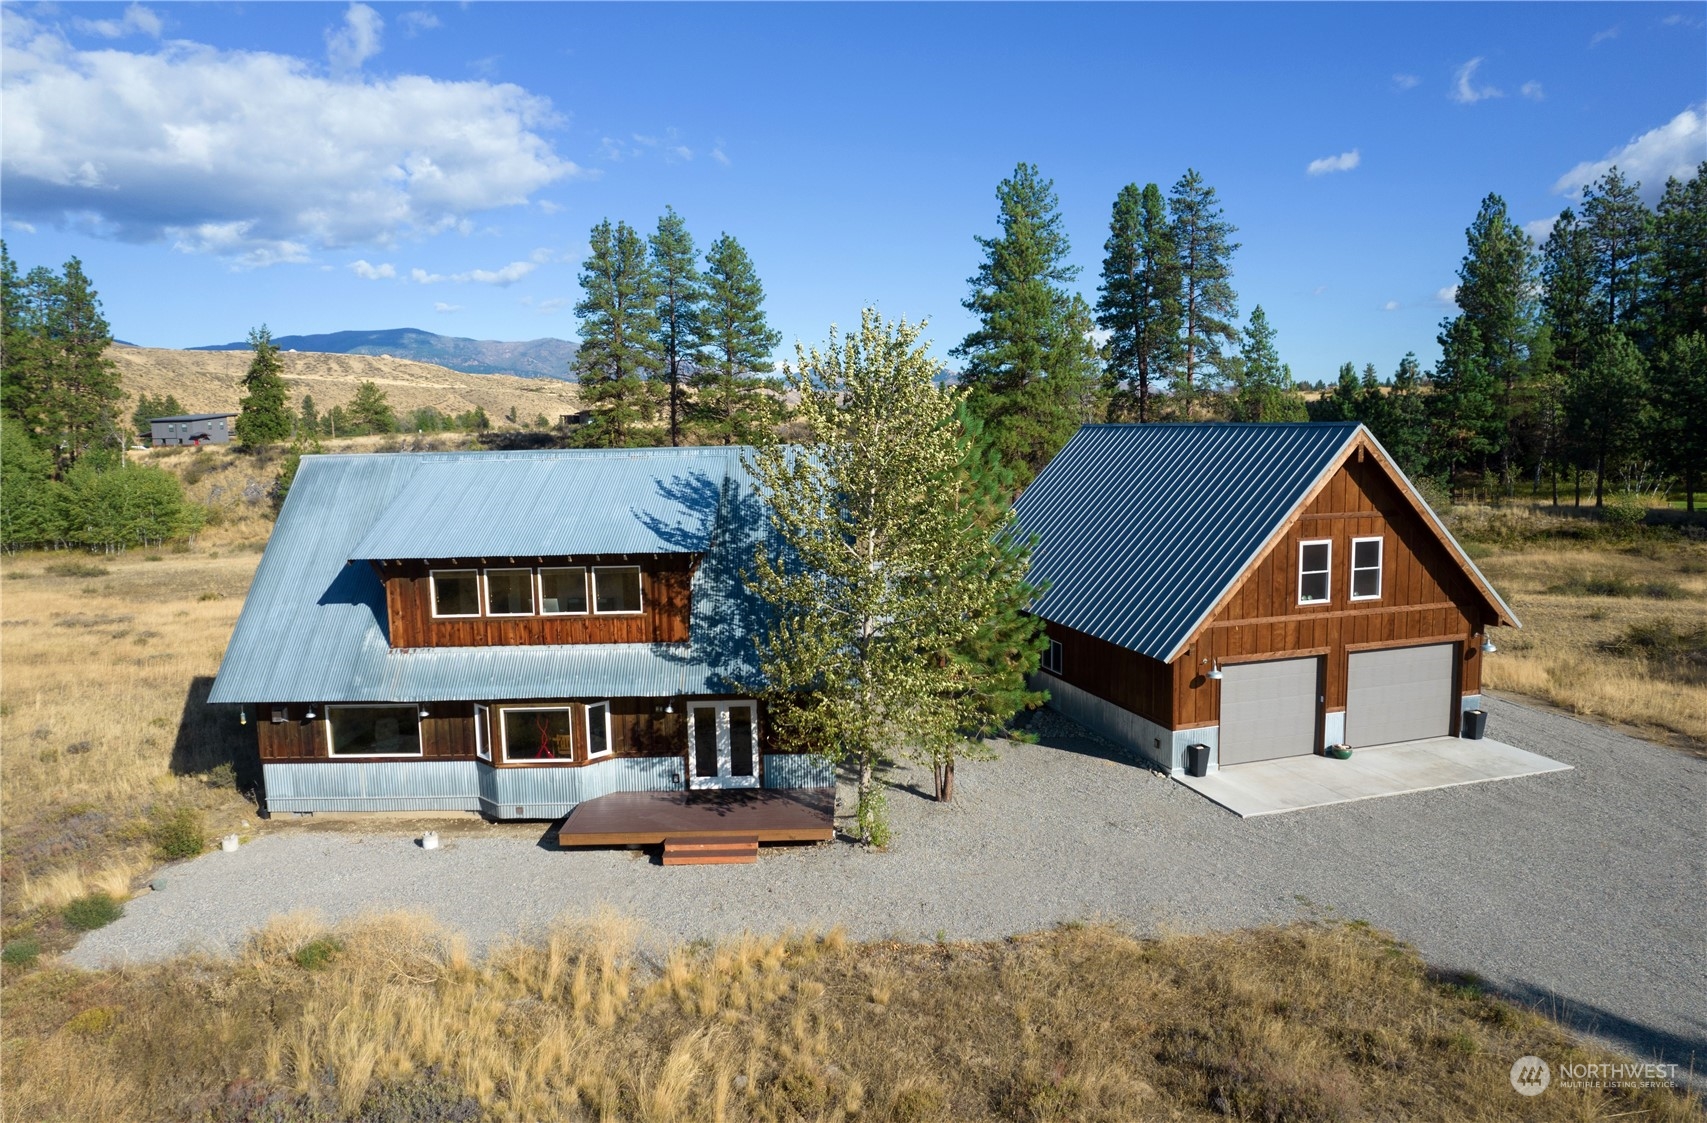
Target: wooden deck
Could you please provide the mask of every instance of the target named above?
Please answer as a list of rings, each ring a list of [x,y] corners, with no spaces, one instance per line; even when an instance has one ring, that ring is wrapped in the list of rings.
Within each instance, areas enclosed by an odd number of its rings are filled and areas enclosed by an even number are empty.
[[[574,808],[559,832],[559,845],[567,847],[659,844],[670,838],[730,839],[755,838],[761,843],[830,840],[834,833],[834,788],[757,789],[614,793],[587,801]]]

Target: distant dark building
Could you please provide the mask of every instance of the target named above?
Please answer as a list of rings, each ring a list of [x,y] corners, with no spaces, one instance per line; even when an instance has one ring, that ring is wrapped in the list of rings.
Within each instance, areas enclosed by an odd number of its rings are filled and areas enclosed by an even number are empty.
[[[151,444],[156,447],[181,445],[228,444],[231,438],[231,418],[238,416],[235,412],[171,416],[151,419]]]

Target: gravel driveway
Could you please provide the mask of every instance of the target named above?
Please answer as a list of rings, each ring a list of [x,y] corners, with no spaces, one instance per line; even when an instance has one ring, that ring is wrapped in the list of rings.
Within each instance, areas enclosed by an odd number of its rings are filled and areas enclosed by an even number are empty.
[[[842,924],[855,937],[988,938],[1080,919],[1110,919],[1140,930],[1225,928],[1318,915],[1365,919],[1402,937],[1438,966],[1476,972],[1498,988],[1633,1052],[1707,1068],[1707,762],[1560,715],[1492,699],[1491,735],[1576,766],[1574,770],[1242,821],[1167,778],[1117,759],[1112,749],[1050,713],[1039,717],[1044,745],[1007,745],[997,762],[961,765],[956,802],[940,807],[917,793],[929,780],[903,771],[890,800],[897,837],[889,853],[867,853],[846,843],[766,851],[756,866],[664,868],[636,852],[550,850],[541,830],[508,825],[444,828],[445,849],[420,851],[409,825],[381,820],[336,830],[281,824],[235,854],[214,853],[164,871],[165,889],[132,900],[120,922],[86,936],[68,958],[82,967],[155,958],[188,948],[226,950],[270,914],[311,908],[330,922],[371,910],[425,910],[480,942],[604,904],[642,919],[659,938],[712,938],[740,931]]]

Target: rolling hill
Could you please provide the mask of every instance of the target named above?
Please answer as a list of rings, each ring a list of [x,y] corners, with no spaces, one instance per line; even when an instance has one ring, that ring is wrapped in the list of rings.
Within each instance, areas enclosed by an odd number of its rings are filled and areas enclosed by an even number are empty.
[[[550,337],[521,342],[507,342],[444,336],[412,327],[370,331],[341,331],[327,334],[279,336],[272,341],[282,351],[311,352],[344,355],[362,355],[411,360],[475,374],[507,374],[521,377],[565,379],[577,345]],[[196,351],[249,351],[247,341],[190,348]]]
[[[309,393],[322,412],[334,405],[348,404],[361,381],[372,381],[384,391],[398,415],[429,406],[452,416],[479,407],[499,426],[513,407],[524,424],[543,414],[552,421],[580,408],[576,384],[557,379],[468,372],[393,357],[299,352],[280,355],[294,404]],[[237,411],[242,394],[240,381],[249,363],[249,350],[178,350],[113,346],[105,354],[117,364],[130,403],[143,393],[158,396],[172,394],[190,412]]]

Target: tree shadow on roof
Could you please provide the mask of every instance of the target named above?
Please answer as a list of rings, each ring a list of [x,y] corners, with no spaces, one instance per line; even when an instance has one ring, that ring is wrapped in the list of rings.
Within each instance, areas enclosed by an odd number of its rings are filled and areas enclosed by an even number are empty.
[[[390,639],[385,588],[372,564],[364,562],[346,562],[316,602],[318,606],[345,605],[367,608],[375,626],[389,645]]]

